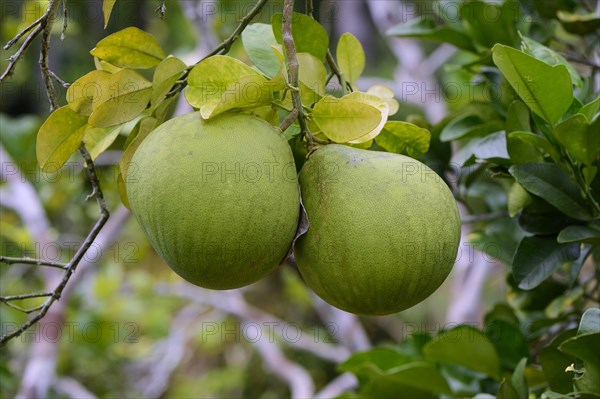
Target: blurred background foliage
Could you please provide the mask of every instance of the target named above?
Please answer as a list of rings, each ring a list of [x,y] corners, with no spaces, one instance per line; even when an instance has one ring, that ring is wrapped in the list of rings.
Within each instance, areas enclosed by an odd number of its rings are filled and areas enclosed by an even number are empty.
[[[367,68],[360,88],[379,83],[391,85],[402,105],[394,119],[407,120],[432,130],[431,150],[421,159],[449,179],[463,208],[462,215],[496,215],[489,219],[475,219],[465,226],[456,269],[443,286],[426,301],[400,314],[384,317],[356,317],[337,311],[316,298],[305,286],[293,265],[285,264],[272,275],[240,292],[216,296],[205,290],[189,288],[159,260],[134,219],[125,219],[96,256],[90,253],[91,266],[77,282],[59,325],[60,339],[54,341],[51,323],[38,326],[0,350],[0,397],[13,397],[23,385],[24,371],[36,358],[35,343],[56,341],[56,376],[42,376],[49,381],[47,397],[190,397],[289,397],[290,388],[265,359],[276,346],[288,360],[305,368],[319,391],[346,370],[357,374],[364,395],[397,395],[402,384],[369,392],[370,379],[386,384],[360,369],[361,361],[381,366],[381,359],[395,361],[396,352],[421,359],[424,345],[441,330],[465,322],[483,330],[492,321],[503,321],[506,341],[490,339],[499,355],[503,375],[489,378],[456,365],[442,370],[456,392],[498,392],[501,379],[512,374],[522,357],[538,360],[539,351],[564,330],[574,335],[582,313],[593,301],[569,281],[569,267],[559,270],[557,279],[549,279],[529,292],[517,287],[508,270],[519,242],[526,233],[506,212],[511,181],[495,178],[507,172],[499,161],[474,162],[473,153],[459,152],[467,143],[439,138],[451,121],[475,109],[484,121],[505,112],[508,100],[494,97],[490,90],[507,85],[490,61],[481,59],[481,53],[459,50],[430,41],[389,38],[384,31],[393,25],[431,12],[434,2],[315,1],[315,14],[330,33],[332,44],[346,30],[360,38],[367,54]],[[2,162],[2,175],[18,175],[18,180],[32,185],[48,219],[47,243],[42,244],[8,205],[0,208],[0,242],[2,256],[57,257],[65,262],[97,217],[97,205],[83,202],[90,189],[79,159],[75,157],[57,173],[42,172],[35,164],[35,135],[50,110],[38,66],[39,48],[34,44],[9,80],[0,87],[0,143],[13,162]],[[163,48],[191,65],[227,36],[255,2],[240,0],[200,1],[167,1],[164,20],[156,10],[162,2],[117,0],[108,28],[103,28],[102,1],[68,0],[68,28],[61,42],[61,22],[54,25],[50,68],[69,83],[95,68],[89,52],[102,37],[132,25],[154,34]],[[593,12],[593,2],[557,0],[544,2],[524,1],[517,4],[525,18],[519,20],[519,31],[569,57],[584,81],[575,94],[584,103],[594,97],[591,61],[597,62],[598,31],[588,29],[598,22],[578,21],[575,16]],[[47,1],[3,1],[1,7],[0,42],[6,42],[45,11]],[[0,292],[5,295],[42,291],[48,274],[35,267],[1,265]],[[126,137],[122,136],[96,160],[109,209],[116,210],[120,203],[116,182],[120,152]],[[273,344],[263,335],[256,346],[251,323],[263,324],[267,319],[293,328],[275,331]],[[518,48],[519,38],[515,32],[494,31],[477,45],[488,50],[499,38]],[[549,387],[540,366],[525,371],[530,390],[539,393]],[[0,315],[3,332],[25,321],[24,314],[2,305]],[[374,354],[339,365],[352,353],[373,346],[394,348],[393,356]],[[269,2],[256,20],[269,23],[273,14],[281,11],[281,2]],[[293,344],[296,329],[317,349],[310,351]],[[582,274],[598,273],[598,266],[590,256]],[[247,61],[240,40],[229,54]],[[13,50],[0,52],[0,69],[4,69]],[[452,87],[465,88],[456,98],[441,91]],[[560,392],[566,389],[555,380],[550,387]],[[328,357],[318,353],[338,349],[339,354]],[[548,350],[546,356],[560,358],[560,352]],[[419,84],[413,97],[407,84]],[[304,2],[298,2],[297,11],[303,11]],[[418,70],[428,60],[429,69]],[[474,272],[473,264],[485,272]],[[58,87],[62,99],[66,90]],[[3,189],[4,200],[11,193]]]

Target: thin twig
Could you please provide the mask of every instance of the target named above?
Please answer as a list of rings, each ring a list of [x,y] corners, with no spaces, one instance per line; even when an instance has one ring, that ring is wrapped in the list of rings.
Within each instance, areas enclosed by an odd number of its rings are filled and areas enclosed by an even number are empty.
[[[17,264],[21,264],[41,266],[45,266],[57,268],[65,270],[67,269],[67,265],[62,263],[49,261],[45,261],[40,259],[26,258],[16,258],[12,257],[0,256],[0,264],[4,263],[8,265]]]
[[[37,298],[53,296],[55,294],[51,292],[46,292],[44,293],[34,293],[17,295],[7,296],[0,296],[0,301],[6,303],[11,301],[29,299],[33,298]]]
[[[95,198],[100,209],[100,216],[75,254],[66,266],[66,269],[62,279],[52,292],[53,295],[42,305],[37,314],[26,322],[18,329],[8,334],[3,335],[0,339],[0,347],[5,345],[7,341],[20,335],[31,326],[43,318],[55,301],[59,300],[72,274],[76,271],[77,267],[105,224],[109,216],[109,211],[106,205],[95,168],[89,153],[83,144],[78,149],[84,160],[84,166],[90,182],[92,186],[92,192],[87,199]]]
[[[5,51],[8,49],[29,31],[31,31],[21,46],[16,53],[9,57],[9,64],[0,77],[0,82],[13,73],[15,67],[18,62],[37,36],[48,27],[48,34],[58,7],[59,0],[50,0],[47,8],[43,15],[23,30],[15,35],[4,47]]]
[[[51,78],[53,79],[63,87],[65,88],[69,88],[70,87],[70,83],[67,82],[62,79],[51,70],[49,69],[48,71]]]
[[[65,38],[66,31],[68,26],[68,13],[67,0],[62,0],[63,18],[63,23],[61,33],[61,40],[62,42]]]

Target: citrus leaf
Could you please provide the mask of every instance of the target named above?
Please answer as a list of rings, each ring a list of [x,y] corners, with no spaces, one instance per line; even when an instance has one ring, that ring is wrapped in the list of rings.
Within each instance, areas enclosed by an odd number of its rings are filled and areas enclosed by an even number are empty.
[[[359,102],[372,106],[379,110],[381,115],[381,121],[373,130],[361,137],[355,140],[350,141],[351,144],[356,144],[365,143],[377,137],[383,128],[388,118],[389,110],[389,105],[379,97],[362,92],[355,91],[341,98],[343,98]]]
[[[203,119],[210,115],[216,115],[216,112],[238,107],[246,107],[264,103],[265,98],[270,98],[272,90],[266,79],[255,70],[233,57],[217,55],[203,60],[192,69],[188,77],[188,87],[185,91],[185,97],[189,104],[196,108],[201,108]]]
[[[406,153],[415,158],[421,156],[429,150],[431,135],[428,130],[417,126],[407,122],[397,121],[388,121],[379,135],[376,140],[377,144],[389,152],[398,153]]]
[[[465,33],[447,25],[437,26],[432,20],[422,17],[403,23],[401,23],[390,28],[386,33],[388,36],[403,37],[410,37],[451,44],[461,49],[473,52],[476,52],[470,37]]]
[[[559,141],[575,159],[589,166],[593,164],[600,152],[600,118],[590,125],[586,116],[578,113],[567,119],[556,126],[554,130],[554,134]]]
[[[557,12],[557,16],[566,31],[582,35],[595,32],[600,28],[600,17],[594,13],[580,14],[574,14],[561,10]]]
[[[77,150],[84,136],[87,121],[87,117],[81,115],[74,112],[68,106],[64,106],[54,111],[42,125],[39,130],[36,143],[36,152],[37,160],[41,168],[44,168],[50,164],[56,164],[59,169],[69,158],[73,152]]]
[[[92,114],[90,115],[89,124],[95,127],[108,127],[130,121],[140,114],[147,106],[152,93],[151,83],[134,71],[129,69],[124,69],[111,75],[106,79],[101,81],[100,92],[100,97],[95,97],[92,106]]]
[[[516,98],[509,106],[507,111],[507,115],[505,125],[505,130],[507,134],[516,131],[531,131],[530,116],[530,112],[528,107],[520,100]]]
[[[515,182],[511,187],[508,193],[508,206],[509,216],[512,217],[516,216],[517,213],[532,202],[532,197],[519,183]]]
[[[498,355],[494,347],[482,332],[470,326],[463,325],[453,328],[441,332],[437,338],[429,342],[424,348],[425,358],[430,361],[461,365],[467,368],[484,374],[493,377],[498,377],[500,370],[500,364]]]
[[[514,0],[505,0],[502,5],[490,3],[482,1],[468,1],[460,3],[460,16],[466,34],[470,36],[478,45],[480,51],[485,52],[497,43],[511,45],[517,44],[516,23],[519,18],[520,13],[514,11],[519,9],[519,4]]]
[[[365,67],[366,59],[363,48],[359,40],[355,36],[348,32],[346,32],[339,38],[336,54],[337,62],[340,69],[346,80],[352,84],[356,82],[363,72]]]
[[[381,122],[381,112],[376,108],[363,103],[347,99],[339,99],[329,96],[323,98],[315,105],[312,115],[314,121],[324,135],[336,143],[343,143],[358,139],[373,130]]]
[[[299,66],[299,80],[302,99],[303,104],[310,105],[316,102],[325,95],[325,88],[327,72],[322,62],[312,55],[308,53],[298,53],[297,58]]]
[[[512,264],[512,271],[514,278],[518,284],[519,288],[526,290],[532,289],[538,286],[563,264],[574,261],[579,257],[580,251],[578,244],[559,244],[554,237],[536,236],[524,237],[521,241],[515,253]]]
[[[94,59],[94,63],[97,70],[104,71],[110,73],[115,73],[121,70],[122,68],[113,65],[103,60],[98,59],[97,57],[93,57]]]
[[[152,67],[158,65],[165,56],[163,51],[156,39],[150,34],[135,27],[128,27],[101,40],[90,52],[92,55],[113,65],[120,67],[139,68],[143,69]]]
[[[93,160],[94,160],[114,142],[118,136],[121,129],[121,126],[102,128],[93,127],[88,125],[85,131],[83,140],[87,149]]]
[[[75,112],[89,116],[92,112],[93,103],[95,98],[97,99],[101,98],[102,90],[107,86],[105,82],[107,82],[111,74],[105,71],[95,70],[81,77],[71,84],[68,89],[66,95],[66,99],[69,103],[69,107]]]
[[[321,24],[309,16],[299,13],[294,12],[292,16],[292,36],[298,53],[306,52],[311,54],[321,61],[325,59],[326,54],[329,44],[329,39],[327,33]],[[278,13],[272,17],[272,26],[274,35],[278,43],[283,44],[282,31],[282,14]]]
[[[560,162],[561,158],[559,154],[549,141],[544,137],[538,135],[527,131],[518,131],[516,132],[512,132],[508,134],[508,142],[510,145],[511,141],[518,140],[524,143],[529,145],[529,147],[534,148],[538,151],[542,151],[550,155],[552,159],[556,162]],[[512,145],[514,146],[514,142]]]
[[[255,23],[248,26],[242,33],[242,43],[250,59],[255,66],[268,77],[272,78],[277,74],[280,69],[281,63],[280,59],[275,55],[270,46],[277,43],[277,41],[274,35],[272,26],[269,24]]]
[[[575,242],[584,243],[588,243],[596,245],[600,245],[600,222],[592,222],[583,226],[575,225],[571,225],[560,231],[557,240],[560,243],[570,243]]]
[[[504,123],[500,119],[487,120],[483,120],[480,115],[470,114],[461,115],[449,122],[442,130],[440,134],[440,140],[444,142],[451,141],[466,137],[483,135],[501,130],[504,126]]]
[[[558,165],[547,163],[526,163],[513,166],[509,169],[510,174],[529,192],[543,198],[549,203],[565,214],[573,218],[585,221],[592,220],[592,215],[588,212],[586,201],[581,195],[578,186],[571,179]]]
[[[367,94],[374,95],[384,100],[388,104],[389,108],[389,115],[393,115],[397,113],[399,109],[399,102],[394,98],[394,94],[393,90],[386,86],[382,85],[374,85],[367,90]]]
[[[152,83],[152,87],[153,89],[151,97],[151,102],[152,108],[156,108],[159,102],[163,100],[166,95],[181,76],[187,67],[185,63],[176,57],[170,56],[159,63],[154,72]]]
[[[102,8],[104,17],[104,28],[106,29],[107,26],[111,15],[112,10],[116,2],[116,0],[103,0],[103,4]]]
[[[522,45],[521,43],[522,51],[551,66],[558,65],[564,65],[569,73],[573,84],[576,86],[581,88],[583,86],[583,82],[580,76],[572,65],[561,55],[555,51],[530,38],[522,36]]]
[[[493,61],[515,91],[531,110],[553,126],[567,110],[573,101],[572,84],[567,68],[563,65],[551,66],[522,52],[507,46],[496,44],[492,49]]]
[[[580,109],[579,109],[578,113],[582,114],[586,116],[588,121],[594,121],[598,115],[598,114],[600,107],[600,94],[598,97],[589,103],[585,105]]]

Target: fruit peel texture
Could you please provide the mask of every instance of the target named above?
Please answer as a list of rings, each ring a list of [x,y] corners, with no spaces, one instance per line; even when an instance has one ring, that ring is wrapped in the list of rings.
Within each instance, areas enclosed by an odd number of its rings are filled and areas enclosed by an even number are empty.
[[[339,308],[356,314],[379,315],[395,313],[411,307],[427,298],[442,284],[452,269],[460,240],[460,219],[456,203],[450,190],[440,176],[419,161],[402,155],[358,149],[341,145],[327,145],[317,150],[303,167],[299,176],[303,201],[309,220],[309,228],[306,234],[300,237],[295,246],[295,255],[299,269],[307,285],[326,301]]]
[[[240,114],[226,114],[204,121],[198,111],[171,119],[154,130],[140,145],[133,156],[126,183],[127,193],[132,211],[157,253],[176,273],[193,284],[212,289],[230,289],[242,287],[257,281],[275,269],[284,258],[294,237],[299,217],[299,189],[292,151],[283,136],[273,127],[259,118]]]

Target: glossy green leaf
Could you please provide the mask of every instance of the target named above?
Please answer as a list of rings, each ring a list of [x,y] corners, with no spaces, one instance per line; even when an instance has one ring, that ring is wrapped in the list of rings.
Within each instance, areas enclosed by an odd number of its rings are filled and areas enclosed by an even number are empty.
[[[346,80],[351,83],[355,83],[364,71],[366,60],[365,54],[362,46],[359,40],[355,36],[348,32],[346,32],[339,38],[336,54],[337,63]]]
[[[573,101],[572,84],[568,71],[564,65],[551,66],[511,47],[498,44],[492,48],[494,62],[515,91],[530,109],[552,125],[556,123],[567,110]]]
[[[530,38],[522,36],[522,42],[521,47],[523,52],[532,56],[537,59],[546,63],[551,66],[558,65],[564,65],[569,73],[573,84],[578,87],[583,87],[583,82],[580,76],[572,65],[561,55],[555,51]]]
[[[594,121],[599,115],[598,113],[600,109],[600,94],[599,96],[589,103],[585,105],[580,109],[579,109],[578,113],[585,115],[588,121]]]
[[[600,27],[600,17],[594,13],[580,14],[570,13],[562,10],[557,12],[557,16],[563,27],[569,32],[582,35],[597,32]]]
[[[575,244],[559,244],[554,237],[540,236],[534,236],[530,237],[524,237],[521,241],[514,256],[512,264],[512,274],[520,289],[529,290],[535,288],[550,276],[556,270],[563,264],[576,260],[579,256],[580,252],[579,245]]]
[[[559,141],[575,159],[587,165],[591,165],[600,153],[600,117],[593,124],[589,124],[587,117],[582,114],[575,114],[575,115],[557,125],[554,130],[555,136]]]
[[[322,62],[325,58],[329,43],[329,39],[327,33],[321,24],[309,16],[304,14],[294,12],[292,18],[292,36],[298,53],[303,52],[310,53]],[[272,26],[274,35],[278,43],[283,44],[282,31],[282,14],[276,13],[272,19]]]
[[[135,27],[129,27],[110,35],[98,42],[95,48],[90,51],[92,55],[111,64],[119,67],[138,68],[144,69],[158,65],[165,55],[157,40],[150,34]]]
[[[500,368],[500,364],[498,355],[494,347],[482,332],[470,326],[459,326],[442,332],[425,346],[424,351],[426,359],[435,362],[439,362],[459,365],[495,378],[499,376]]]
[[[277,43],[271,24],[255,23],[248,26],[242,33],[242,42],[245,50],[253,64],[269,78],[273,78],[278,72],[281,65],[281,61],[274,53],[271,48],[272,45]]]
[[[320,100],[315,106],[313,110],[312,117],[322,133],[334,142],[343,143],[358,139],[366,135],[378,126],[381,121],[381,112],[375,107],[357,101],[346,99],[340,99],[328,96]]]
[[[556,162],[560,162],[561,158],[559,153],[546,138],[530,132],[526,131],[522,132],[519,131],[515,132],[511,132],[508,136],[508,141],[509,145],[515,146],[516,144],[512,143],[511,145],[511,141],[518,140],[528,145],[527,151],[529,151],[533,148],[541,153],[550,155],[552,159]],[[510,147],[509,152],[510,154]]]
[[[239,108],[243,109],[269,104],[276,87],[268,82],[266,78],[244,63],[232,57],[226,56],[213,56],[202,61],[191,70],[188,79],[188,87],[185,92],[185,96],[189,104],[200,109],[203,118],[209,118],[231,109]]]
[[[415,158],[419,157],[428,151],[430,146],[431,134],[428,130],[407,122],[397,121],[388,121],[384,126],[384,128],[378,136],[376,140],[377,144],[389,152],[397,153],[401,154],[406,153]]]
[[[460,8],[460,14],[465,32],[485,50],[489,49],[497,43],[509,45],[514,45],[517,41],[517,36],[515,26],[520,17],[519,4],[513,0],[505,0],[502,5],[495,3],[480,1],[470,1],[462,2]]]
[[[451,44],[461,49],[474,52],[476,51],[469,36],[463,32],[451,26],[447,25],[436,26],[435,22],[429,19],[423,18],[417,18],[410,21],[393,26],[385,34],[397,37],[410,37]]]
[[[366,351],[354,353],[344,362],[338,366],[339,370],[351,372],[360,375],[370,376],[373,370],[386,371],[407,363],[410,363],[413,359],[395,349],[384,347],[378,347]]]
[[[532,197],[519,183],[515,182],[511,187],[508,193],[508,207],[509,215],[512,217],[516,216],[517,213],[532,202]]]
[[[600,332],[596,332],[578,333],[576,336],[565,341],[559,346],[559,350],[582,360],[596,365],[600,365],[600,351],[597,350],[600,348]],[[596,319],[593,321],[596,325],[600,322],[596,313],[595,315]]]
[[[540,351],[539,356],[539,361],[542,367],[545,376],[549,386],[552,390],[561,393],[568,393],[572,391],[573,387],[572,375],[571,375],[565,371],[567,367],[573,363],[574,359],[567,355],[561,352],[555,346],[547,346]]]
[[[156,108],[159,102],[162,101],[173,86],[181,76],[187,67],[185,63],[176,57],[170,56],[160,62],[154,72],[152,83],[152,89],[151,102],[152,108]]]
[[[491,120],[483,120],[480,115],[470,114],[465,115],[461,115],[454,119],[443,128],[440,134],[440,140],[444,142],[451,141],[466,137],[478,136],[502,130],[505,124],[499,119]]]
[[[596,245],[600,245],[600,222],[592,222],[586,225],[575,225],[569,226],[562,230],[559,234],[557,240],[560,243],[572,243],[570,242],[588,243]]]
[[[116,2],[116,0],[103,0],[102,11],[103,9],[104,23],[105,30],[107,26],[112,12],[112,10]]]
[[[57,169],[63,166],[73,152],[77,150],[84,136],[87,121],[87,117],[81,115],[74,112],[68,106],[64,106],[54,111],[42,125],[39,130],[36,143],[36,152],[37,160],[41,168],[44,168],[51,165]]]
[[[94,160],[114,142],[118,136],[121,129],[121,125],[115,127],[99,128],[88,126],[85,132],[83,140],[89,153]]]
[[[576,335],[580,335],[596,333],[600,333],[600,308],[593,307],[586,310],[582,316],[578,330]]]
[[[92,114],[90,115],[89,124],[94,127],[108,127],[127,122],[133,119],[146,109],[151,97],[152,92],[151,83],[133,70],[127,69],[123,69],[120,71],[111,75],[107,79],[100,81],[100,97],[94,97],[92,105]]]
[[[485,159],[500,163],[506,163],[509,158],[506,145],[506,136],[504,131],[498,131],[498,132],[490,134],[476,141],[472,147],[472,154],[478,159]]]
[[[444,394],[452,394],[449,385],[438,369],[430,363],[415,360],[395,350],[387,348],[374,348],[374,349],[352,355],[348,360],[339,366],[340,370],[352,372],[362,379],[369,382],[372,387],[368,390],[373,394],[377,392],[374,386],[385,386],[385,391],[394,390],[401,393],[407,388],[415,389],[420,391]]]
[[[588,222],[593,216],[589,213],[587,204],[585,200],[582,196],[577,185],[558,165],[547,163],[526,163],[511,167],[509,171],[516,181],[524,187],[529,192],[543,198],[549,203],[570,217]]]
[[[111,74],[105,71],[96,70],[86,74],[78,79],[70,85],[67,91],[66,96],[70,108],[75,112],[89,116],[92,112],[92,107],[95,99],[99,100],[102,96],[103,91],[105,91]]]
[[[520,100],[516,98],[509,106],[507,113],[505,125],[505,130],[507,134],[512,132],[519,131],[531,131],[530,116],[530,112],[528,107]]]

